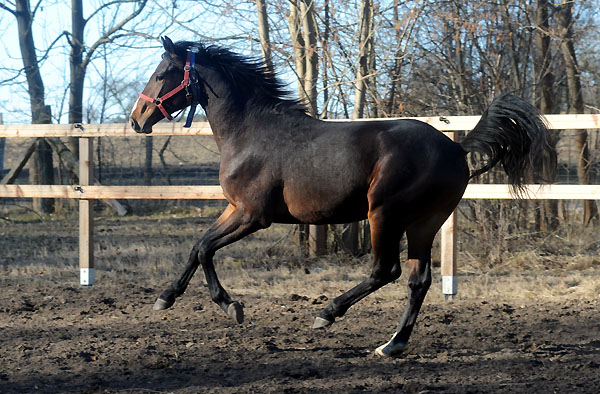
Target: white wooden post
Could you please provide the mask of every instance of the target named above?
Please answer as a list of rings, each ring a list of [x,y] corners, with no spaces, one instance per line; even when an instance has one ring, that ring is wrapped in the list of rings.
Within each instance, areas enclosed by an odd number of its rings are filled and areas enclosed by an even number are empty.
[[[442,226],[441,231],[441,262],[442,292],[447,300],[452,300],[456,296],[458,288],[457,277],[457,261],[456,238],[456,233],[455,229],[456,225],[456,216],[454,211]],[[455,140],[456,136],[454,131],[453,133],[448,133],[449,138]]]
[[[93,200],[85,199],[79,199],[79,219],[80,279],[81,286],[90,286],[94,284],[95,280],[94,258],[93,251],[94,247],[93,240]],[[93,138],[79,137],[80,163],[79,176],[80,192],[85,193],[86,186],[93,184],[94,177],[93,150]]]
[[[455,213],[452,213],[445,223],[442,225],[441,232],[441,262],[442,292],[447,300],[453,300],[458,291],[457,275],[457,256],[455,231],[456,219]]]

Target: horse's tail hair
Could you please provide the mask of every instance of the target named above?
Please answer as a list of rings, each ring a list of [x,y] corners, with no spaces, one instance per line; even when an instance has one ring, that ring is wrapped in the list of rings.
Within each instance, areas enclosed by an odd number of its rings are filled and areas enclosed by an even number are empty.
[[[532,181],[546,183],[554,181],[556,176],[557,162],[556,150],[543,118],[535,107],[520,98],[510,94],[502,94],[494,99],[472,131],[462,140],[461,145],[465,151],[479,154],[487,160],[484,166],[472,172],[470,179],[491,169],[500,162],[508,176],[508,180],[515,192],[522,192],[524,183]]]

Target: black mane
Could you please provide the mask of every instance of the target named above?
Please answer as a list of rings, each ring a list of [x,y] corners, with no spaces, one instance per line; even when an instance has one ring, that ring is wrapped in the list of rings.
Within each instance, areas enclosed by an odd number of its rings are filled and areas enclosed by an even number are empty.
[[[286,89],[286,85],[280,81],[274,71],[266,67],[261,60],[242,56],[222,47],[214,45],[206,46],[199,42],[179,41],[174,44],[176,56],[185,59],[187,50],[192,47],[198,48],[199,52],[196,57],[196,63],[216,68],[234,91],[233,96],[238,102],[253,105],[257,109],[296,110],[304,114],[308,113],[304,103],[297,99],[291,98],[291,92]]]

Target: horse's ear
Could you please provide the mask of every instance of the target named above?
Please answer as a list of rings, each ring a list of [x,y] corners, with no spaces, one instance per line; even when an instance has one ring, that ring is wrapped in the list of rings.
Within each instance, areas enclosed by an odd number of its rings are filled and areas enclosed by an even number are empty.
[[[169,53],[175,53],[175,50],[174,45],[171,39],[167,36],[162,36],[161,39],[164,49]]]

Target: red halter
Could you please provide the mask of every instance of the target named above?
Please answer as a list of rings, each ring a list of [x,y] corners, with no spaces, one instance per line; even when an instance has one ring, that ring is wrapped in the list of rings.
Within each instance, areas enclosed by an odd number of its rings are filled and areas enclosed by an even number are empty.
[[[183,89],[187,89],[190,85],[190,80],[189,76],[191,68],[191,64],[194,60],[194,52],[188,50],[186,63],[184,67],[184,78],[182,82],[175,88],[165,94],[161,97],[155,99],[142,93],[140,93],[139,97],[147,101],[156,105],[162,113],[170,122],[173,118],[169,112],[167,112],[163,105],[163,102],[176,94]],[[188,99],[189,102],[189,96]]]

